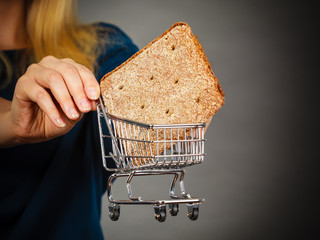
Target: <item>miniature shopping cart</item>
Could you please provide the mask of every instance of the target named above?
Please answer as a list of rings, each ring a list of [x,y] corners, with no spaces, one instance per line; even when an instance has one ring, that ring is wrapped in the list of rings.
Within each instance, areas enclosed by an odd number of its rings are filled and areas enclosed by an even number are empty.
[[[120,204],[149,204],[154,205],[155,219],[162,223],[166,218],[166,205],[169,205],[169,211],[172,216],[176,216],[179,211],[179,204],[186,204],[188,217],[192,220],[197,220],[199,212],[199,205],[205,200],[200,198],[192,198],[191,195],[186,193],[183,180],[186,172],[181,168],[201,163],[205,157],[204,148],[204,133],[206,124],[181,124],[159,125],[151,125],[125,119],[114,116],[108,113],[100,97],[97,110],[100,135],[103,166],[108,171],[114,172],[108,179],[107,195],[109,202],[109,216],[111,220],[116,221],[120,217]],[[144,200],[139,196],[133,196],[130,183],[134,176],[151,176],[154,175],[174,175],[169,190],[169,200]],[[126,184],[128,195],[128,199],[124,200],[115,200],[112,195],[111,187],[115,179],[120,177],[127,177]],[[175,190],[176,181],[179,181],[181,195],[176,195]],[[106,153],[106,149],[110,149],[110,140],[112,147],[112,152]]]

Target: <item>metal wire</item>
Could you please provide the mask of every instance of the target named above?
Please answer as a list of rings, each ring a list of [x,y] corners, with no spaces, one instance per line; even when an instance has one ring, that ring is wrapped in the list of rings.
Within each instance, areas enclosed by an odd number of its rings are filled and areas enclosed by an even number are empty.
[[[110,168],[105,164],[105,169],[113,171],[129,171],[135,169],[163,169],[183,167],[201,163],[205,157],[204,148],[204,132],[206,124],[177,124],[155,125],[150,125],[120,118],[108,114],[107,111],[100,106],[98,109],[98,117],[106,120],[104,121],[98,120],[101,144],[104,145],[104,138],[112,138],[112,152],[108,153],[105,150],[107,146],[102,146],[102,154],[105,159],[113,159],[116,163],[117,168]],[[102,125],[105,122],[108,126],[109,133],[104,133]]]

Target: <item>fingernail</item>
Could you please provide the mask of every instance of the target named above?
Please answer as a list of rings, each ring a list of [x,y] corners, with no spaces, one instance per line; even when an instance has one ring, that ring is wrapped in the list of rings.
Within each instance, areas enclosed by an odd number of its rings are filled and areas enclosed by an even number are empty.
[[[69,114],[70,115],[72,119],[75,119],[79,117],[80,116],[76,109],[72,107],[71,109],[70,107]]]
[[[86,99],[82,99],[81,101],[80,99],[80,106],[82,111],[87,111],[91,110],[91,108],[90,104]]]
[[[65,127],[66,125],[64,121],[60,118],[57,118],[56,120],[58,128],[59,127]]]
[[[90,96],[89,96],[91,100],[95,100],[98,99],[99,95],[98,97],[98,90],[97,92],[96,88],[90,88],[89,91]]]

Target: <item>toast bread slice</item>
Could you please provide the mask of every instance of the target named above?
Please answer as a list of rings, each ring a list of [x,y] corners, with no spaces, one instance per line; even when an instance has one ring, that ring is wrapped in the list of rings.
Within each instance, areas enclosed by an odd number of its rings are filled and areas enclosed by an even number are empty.
[[[182,22],[178,22],[172,26],[160,36],[151,42],[118,67],[104,76],[101,80],[100,84],[102,97],[105,105],[109,113],[119,117],[149,124],[168,124],[199,123],[210,122],[212,116],[221,108],[224,103],[224,94],[218,80],[214,74],[202,47],[188,24]],[[151,139],[154,139],[154,133],[150,132]],[[127,152],[133,152],[129,148]]]

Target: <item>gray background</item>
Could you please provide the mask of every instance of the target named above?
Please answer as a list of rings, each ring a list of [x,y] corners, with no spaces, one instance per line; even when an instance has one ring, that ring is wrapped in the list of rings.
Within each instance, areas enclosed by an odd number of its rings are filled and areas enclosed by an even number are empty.
[[[315,186],[317,177],[314,163],[317,159],[310,150],[315,149],[317,138],[312,141],[311,110],[315,108],[315,99],[311,94],[314,89],[312,70],[315,66],[315,55],[312,47],[315,16],[311,13],[315,6],[292,1],[260,1],[230,0],[226,1],[192,0],[136,0],[79,0],[79,15],[82,22],[104,21],[116,24],[128,34],[141,49],[177,21],[184,21],[189,24],[202,45],[226,95],[225,105],[215,116],[206,134],[207,141],[206,148],[207,156],[203,164],[186,169],[186,190],[193,195],[203,197],[207,200],[200,208],[199,220],[191,222],[186,215],[186,208],[182,205],[178,217],[172,217],[168,214],[166,222],[158,223],[153,216],[153,208],[149,206],[122,206],[120,219],[113,223],[107,216],[107,199],[104,197],[101,223],[107,239],[190,239],[215,239],[219,240],[246,239],[315,239],[320,224],[313,220],[320,213],[316,207],[315,194],[319,188]],[[166,198],[170,179],[159,177],[134,179],[133,191],[147,199],[156,197]],[[116,198],[126,197],[124,182],[118,181],[114,187]]]

